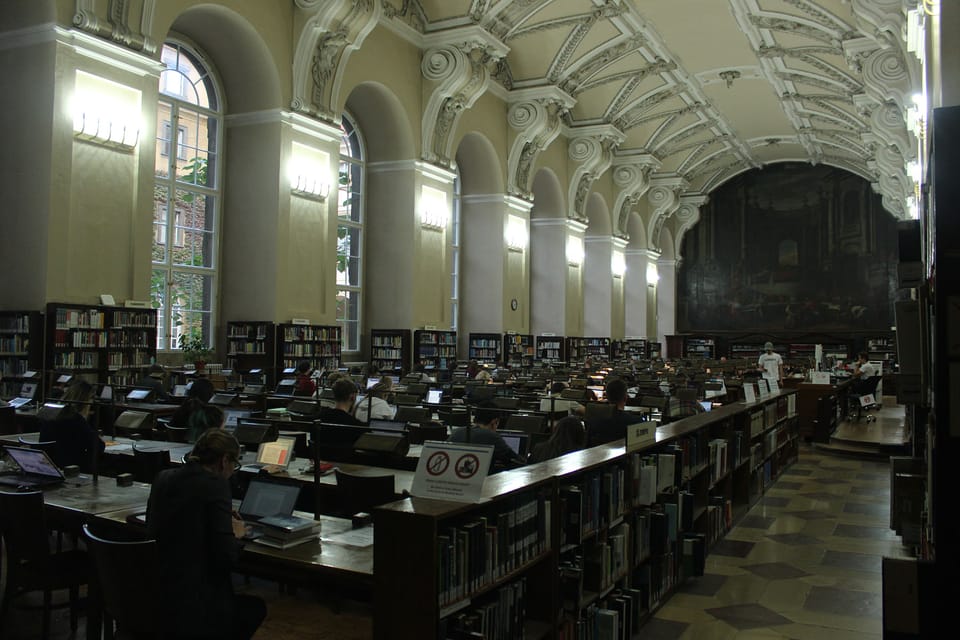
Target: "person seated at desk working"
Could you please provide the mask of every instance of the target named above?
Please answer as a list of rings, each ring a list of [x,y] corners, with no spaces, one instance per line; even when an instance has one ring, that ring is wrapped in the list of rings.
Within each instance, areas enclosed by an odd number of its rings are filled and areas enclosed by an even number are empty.
[[[502,413],[489,401],[483,401],[475,407],[473,412],[475,423],[469,427],[459,427],[452,432],[447,440],[456,443],[487,445],[493,445],[494,449],[491,461],[491,473],[496,469],[511,468],[524,465],[525,461],[517,455],[497,432]]]
[[[332,383],[332,388],[335,404],[334,408],[326,407],[321,408],[318,417],[319,421],[325,423],[362,426],[364,424],[351,414],[356,403],[357,391],[357,385],[348,377],[339,377]]]
[[[608,402],[614,405],[611,416],[595,421],[588,429],[587,440],[590,447],[609,442],[620,440],[625,441],[627,425],[638,423],[646,420],[643,416],[624,411],[627,399],[627,385],[623,379],[616,379],[607,383],[605,387],[605,396]]]
[[[214,394],[214,388],[212,382],[207,378],[196,378],[187,392],[187,398],[172,415],[170,419],[171,426],[190,429],[188,436],[188,442],[195,442],[200,435],[209,428],[218,428],[223,425],[224,417],[223,411],[217,407],[207,404]]]
[[[539,462],[558,457],[567,453],[582,449],[586,444],[586,432],[583,422],[577,416],[568,416],[555,423],[549,439],[536,445],[531,456],[530,462]]]
[[[51,454],[53,461],[61,468],[70,465],[78,465],[83,472],[92,472],[95,453],[103,454],[105,445],[89,421],[92,410],[95,391],[95,387],[81,378],[72,382],[66,390],[61,400],[67,405],[57,420],[42,422],[39,434],[39,441],[44,442],[54,441],[56,443]]]
[[[551,406],[555,406],[558,410],[566,409],[571,413],[581,416],[585,415],[585,406],[577,401],[564,399],[562,397],[563,391],[567,388],[567,384],[561,381],[556,381],[551,384],[547,399],[551,398],[556,399],[554,403],[548,403],[541,402],[541,411],[545,409],[550,411]]]
[[[395,408],[390,405],[386,399],[393,391],[393,382],[391,376],[384,376],[368,390],[364,398],[356,402],[353,411],[353,417],[365,423],[372,419],[391,420],[395,414]]]
[[[860,352],[856,361],[853,376],[856,379],[860,379],[865,380],[878,375],[877,368],[875,365],[869,362],[867,352]]]
[[[313,396],[316,390],[316,385],[314,381],[311,377],[311,367],[309,361],[304,360],[299,362],[296,371],[296,377],[294,387],[294,395],[299,396]]]
[[[703,406],[695,399],[682,399],[677,396],[670,396],[663,410],[662,415],[661,423],[664,424],[678,420],[682,418],[706,412]]]
[[[152,485],[147,505],[146,520],[148,535],[156,540],[160,570],[158,594],[161,598],[161,620],[167,625],[163,632],[177,638],[212,638],[235,640],[251,638],[266,617],[266,605],[260,597],[234,594],[232,572],[237,563],[245,530],[243,521],[232,510],[230,479],[236,469],[240,455],[240,447],[235,437],[222,429],[211,429],[202,433],[184,465],[161,472]]]
[[[163,367],[158,364],[152,364],[148,369],[147,374],[138,381],[135,386],[139,388],[149,389],[153,391],[154,398],[159,401],[164,401],[170,399],[163,383],[164,371]]]

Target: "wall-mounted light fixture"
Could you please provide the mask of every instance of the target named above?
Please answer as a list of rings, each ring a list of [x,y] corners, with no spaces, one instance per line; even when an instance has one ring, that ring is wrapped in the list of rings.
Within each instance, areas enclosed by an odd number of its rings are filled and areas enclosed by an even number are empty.
[[[330,182],[327,176],[329,171],[329,157],[327,153],[299,143],[293,143],[288,173],[290,181],[291,193],[298,196],[316,200],[324,200],[329,195],[330,187]]]
[[[446,194],[442,190],[427,186],[422,186],[421,190],[420,207],[420,219],[421,227],[437,230],[441,230],[445,229],[449,221],[450,214],[447,204]]]
[[[583,239],[577,236],[568,236],[566,246],[566,257],[568,265],[578,266],[582,266],[585,255]]]
[[[614,277],[621,278],[626,274],[626,266],[625,257],[622,251],[614,250],[611,256],[611,271]]]
[[[76,76],[72,110],[74,135],[77,139],[124,151],[132,151],[139,142],[142,116],[141,111],[141,95],[140,91],[82,71],[77,71]]]
[[[505,239],[508,249],[516,251],[523,251],[527,248],[529,240],[529,234],[527,230],[526,222],[523,218],[513,215],[508,215],[506,228]]]
[[[906,119],[908,127],[918,138],[923,139],[925,136],[925,124],[927,103],[925,96],[921,93],[915,93],[912,98],[912,104],[907,107]]]
[[[648,286],[655,287],[659,279],[658,270],[656,264],[648,263],[646,270],[646,279]]]

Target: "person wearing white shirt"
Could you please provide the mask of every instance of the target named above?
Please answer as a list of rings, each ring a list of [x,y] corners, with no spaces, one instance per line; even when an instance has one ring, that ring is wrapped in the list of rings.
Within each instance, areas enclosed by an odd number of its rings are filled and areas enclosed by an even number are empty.
[[[392,379],[388,376],[383,376],[379,382],[369,389],[367,395],[358,401],[355,406],[353,412],[354,417],[363,422],[368,422],[372,419],[380,419],[391,420],[395,414],[395,408],[389,404],[385,398],[392,390]]]
[[[772,342],[766,342],[764,346],[765,352],[759,356],[758,363],[758,370],[761,370],[763,379],[782,381],[783,377],[783,362],[782,358],[779,354],[774,352]]]
[[[865,351],[858,354],[858,359],[856,365],[856,370],[853,377],[857,378],[868,379],[877,375],[877,367],[868,361],[868,355]]]

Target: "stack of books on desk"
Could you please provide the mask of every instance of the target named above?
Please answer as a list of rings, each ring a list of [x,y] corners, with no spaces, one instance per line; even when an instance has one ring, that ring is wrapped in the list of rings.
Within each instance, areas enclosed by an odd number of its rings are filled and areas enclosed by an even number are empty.
[[[284,549],[299,545],[318,538],[321,528],[321,522],[291,515],[287,516],[278,515],[262,518],[259,522],[263,535],[254,540],[258,543],[275,548]]]

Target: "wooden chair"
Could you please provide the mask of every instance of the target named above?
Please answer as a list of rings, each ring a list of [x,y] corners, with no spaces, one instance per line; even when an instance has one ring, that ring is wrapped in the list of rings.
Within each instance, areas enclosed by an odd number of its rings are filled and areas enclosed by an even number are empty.
[[[45,640],[49,637],[52,591],[68,589],[71,613],[70,618],[71,629],[75,632],[78,626],[79,598],[79,588],[88,582],[88,571],[89,561],[86,553],[79,550],[70,550],[58,553],[51,553],[46,525],[43,494],[39,491],[12,493],[0,492],[0,533],[5,551],[6,566],[6,585],[0,605],[0,629],[13,599],[30,592],[43,591],[43,617],[41,638]]]
[[[450,427],[467,426],[470,422],[470,413],[466,410],[443,410],[438,410],[438,415],[440,422]]]
[[[501,409],[518,409],[520,404],[520,398],[503,396],[496,396],[491,399],[494,406]]]
[[[133,457],[134,461],[133,470],[135,481],[151,484],[158,473],[166,468],[169,462],[169,451],[165,450],[142,450],[137,448],[136,443],[133,444]]]
[[[162,638],[162,618],[160,606],[162,595],[157,585],[160,568],[155,540],[139,541],[117,541],[104,539],[91,532],[90,525],[84,524],[83,536],[92,560],[96,588],[92,590],[100,601],[95,603],[104,613],[106,637],[113,638],[114,626],[126,637],[141,638]]]
[[[170,442],[189,444],[189,437],[190,429],[187,427],[176,427],[169,424],[165,429],[166,440]]]
[[[371,512],[373,507],[390,502],[396,499],[395,488],[395,478],[394,474],[373,476],[351,474],[336,468],[335,472],[337,483],[337,501],[340,512],[344,517],[360,512]]]

